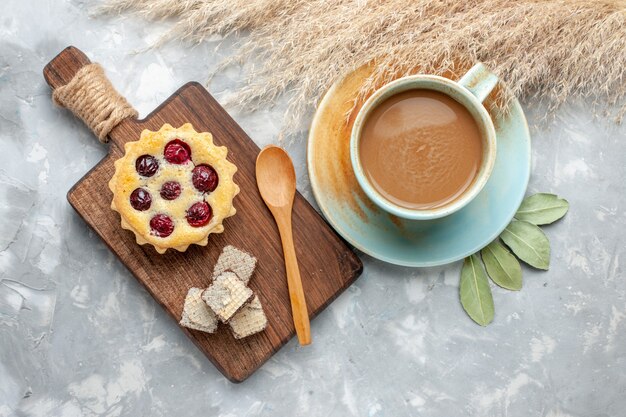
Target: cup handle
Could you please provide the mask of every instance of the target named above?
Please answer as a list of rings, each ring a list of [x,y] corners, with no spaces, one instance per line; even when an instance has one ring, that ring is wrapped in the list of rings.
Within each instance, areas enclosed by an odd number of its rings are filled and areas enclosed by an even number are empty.
[[[457,82],[468,90],[482,103],[495,87],[498,81],[498,77],[493,73],[482,63],[478,62]]]

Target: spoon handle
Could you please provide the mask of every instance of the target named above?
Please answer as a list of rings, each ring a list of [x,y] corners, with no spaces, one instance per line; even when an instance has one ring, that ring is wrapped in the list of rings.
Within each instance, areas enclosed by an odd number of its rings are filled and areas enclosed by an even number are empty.
[[[292,310],[292,314],[297,335],[300,345],[307,345],[311,343],[310,324],[308,312],[297,260],[293,240],[293,236],[290,215],[288,218],[282,217],[277,223],[281,238],[285,262],[289,292]]]

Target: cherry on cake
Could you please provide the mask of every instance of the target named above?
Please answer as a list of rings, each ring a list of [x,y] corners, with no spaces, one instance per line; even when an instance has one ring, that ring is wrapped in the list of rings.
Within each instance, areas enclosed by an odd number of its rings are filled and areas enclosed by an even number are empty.
[[[233,176],[237,170],[236,166],[227,160],[227,147],[214,146],[212,135],[206,132],[196,132],[191,124],[185,124],[177,129],[166,123],[156,132],[144,130],[138,141],[126,143],[124,156],[115,162],[115,173],[108,185],[113,193],[111,208],[120,214],[122,227],[133,232],[139,244],[151,244],[160,254],[171,248],[184,252],[191,244],[206,245],[210,234],[224,232],[223,220],[236,214],[232,199],[239,193],[239,188],[233,181]]]

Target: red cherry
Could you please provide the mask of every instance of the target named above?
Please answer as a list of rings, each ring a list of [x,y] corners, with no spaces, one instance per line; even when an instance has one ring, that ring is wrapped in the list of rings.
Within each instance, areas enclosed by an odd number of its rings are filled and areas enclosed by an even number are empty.
[[[186,217],[189,224],[194,227],[200,227],[206,225],[211,220],[212,216],[212,210],[210,205],[203,201],[204,202],[198,202],[192,205],[187,211]]]
[[[173,200],[177,198],[181,193],[181,187],[179,183],[175,181],[168,181],[163,184],[161,188],[160,193],[161,197],[166,200]]]
[[[164,152],[164,156],[167,161],[173,164],[183,164],[191,159],[191,150],[188,144],[179,139],[174,139],[168,143],[165,147]]]
[[[150,177],[154,175],[157,171],[159,167],[158,160],[154,157],[150,155],[142,155],[137,158],[135,165],[136,167],[136,171],[141,175],[145,177]]]
[[[144,211],[150,208],[151,204],[151,197],[150,193],[146,190],[142,188],[137,188],[132,192],[130,196],[130,200],[131,206],[135,209],[139,211]]]
[[[214,168],[208,165],[203,164],[195,167],[192,172],[192,181],[195,187],[200,191],[204,192],[208,191],[211,192],[215,190],[219,182],[219,178],[217,173]]]
[[[170,235],[174,230],[174,226],[173,222],[170,217],[164,214],[157,214],[150,220],[150,224],[151,230],[153,234],[159,237],[166,237]]]

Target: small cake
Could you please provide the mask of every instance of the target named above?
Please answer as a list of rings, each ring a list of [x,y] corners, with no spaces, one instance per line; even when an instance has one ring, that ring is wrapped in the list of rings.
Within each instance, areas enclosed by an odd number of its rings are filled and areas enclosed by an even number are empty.
[[[203,288],[190,288],[186,297],[183,309],[182,317],[179,324],[188,328],[205,332],[212,333],[217,329],[218,319],[214,313],[202,299]]]
[[[122,227],[133,232],[139,244],[151,243],[159,253],[164,253],[169,247],[184,252],[191,244],[206,245],[210,233],[221,233],[224,229],[223,220],[236,214],[232,199],[239,193],[239,188],[233,181],[233,176],[237,170],[236,166],[226,159],[227,147],[214,146],[211,133],[197,133],[190,123],[176,129],[166,123],[156,132],[144,130],[139,140],[125,144],[125,155],[115,162],[115,172],[109,184],[113,197],[111,208],[120,214]]]
[[[251,255],[228,244],[223,250],[214,268],[213,276],[218,276],[227,271],[234,272],[243,283],[247,285],[255,269],[257,260]]]
[[[202,299],[213,311],[222,322],[227,322],[247,303],[254,297],[252,290],[245,285],[234,272],[226,272],[216,277],[213,282],[202,294]]]
[[[253,300],[247,304],[238,312],[232,317],[228,323],[236,339],[240,339],[265,330],[267,323],[267,318],[264,312],[258,296],[254,296]]]

